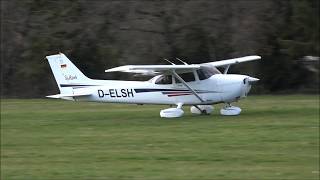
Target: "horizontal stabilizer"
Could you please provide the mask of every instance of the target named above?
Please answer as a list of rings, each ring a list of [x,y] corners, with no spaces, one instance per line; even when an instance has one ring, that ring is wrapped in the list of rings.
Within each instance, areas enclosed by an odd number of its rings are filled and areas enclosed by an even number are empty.
[[[88,91],[79,91],[77,92],[77,91],[72,94],[59,94],[46,96],[46,97],[51,98],[63,98],[72,97],[87,96],[92,95],[92,92]]]

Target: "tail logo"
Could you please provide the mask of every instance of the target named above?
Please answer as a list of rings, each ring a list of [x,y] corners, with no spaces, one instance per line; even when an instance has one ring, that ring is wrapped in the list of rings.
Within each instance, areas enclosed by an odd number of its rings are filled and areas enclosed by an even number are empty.
[[[64,75],[65,79],[65,80],[69,81],[67,80],[72,80],[77,79],[77,76],[75,75],[71,76],[73,75]]]

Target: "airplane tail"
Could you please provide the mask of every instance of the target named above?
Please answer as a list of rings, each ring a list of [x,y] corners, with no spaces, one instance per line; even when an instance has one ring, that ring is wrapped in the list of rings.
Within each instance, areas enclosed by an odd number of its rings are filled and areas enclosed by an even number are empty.
[[[74,94],[73,89],[74,87],[78,87],[82,85],[91,81],[93,81],[87,77],[62,53],[58,53],[60,54],[51,55],[46,57],[49,63],[54,76],[59,88],[61,94]]]

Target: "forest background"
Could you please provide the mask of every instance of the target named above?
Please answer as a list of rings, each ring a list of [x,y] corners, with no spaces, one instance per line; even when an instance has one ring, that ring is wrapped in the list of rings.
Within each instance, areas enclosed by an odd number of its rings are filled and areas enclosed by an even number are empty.
[[[306,57],[319,57],[319,0],[313,0],[202,0],[164,0],[146,1],[120,0],[103,1],[67,0],[62,1],[50,0],[1,0],[1,98],[35,98],[58,92],[57,86],[47,62],[44,56],[62,52],[90,78],[103,79],[142,79],[123,73],[104,73],[104,69],[127,64],[167,64],[162,58],[173,59],[177,57],[189,63],[199,63],[219,60],[249,55],[261,55],[263,60],[231,66],[230,73],[236,73],[247,74],[261,79],[258,85],[253,88],[253,93],[260,94],[273,93],[319,93],[319,63],[316,63],[315,68],[311,68],[305,63]]]

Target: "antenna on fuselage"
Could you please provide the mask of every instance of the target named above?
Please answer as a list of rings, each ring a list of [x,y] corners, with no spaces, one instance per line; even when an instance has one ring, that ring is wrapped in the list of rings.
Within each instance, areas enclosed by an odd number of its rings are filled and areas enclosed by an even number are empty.
[[[187,65],[189,64],[185,62],[178,58],[176,58],[177,60],[181,62],[185,65]]]
[[[173,65],[176,65],[174,63],[165,58],[163,59]]]

